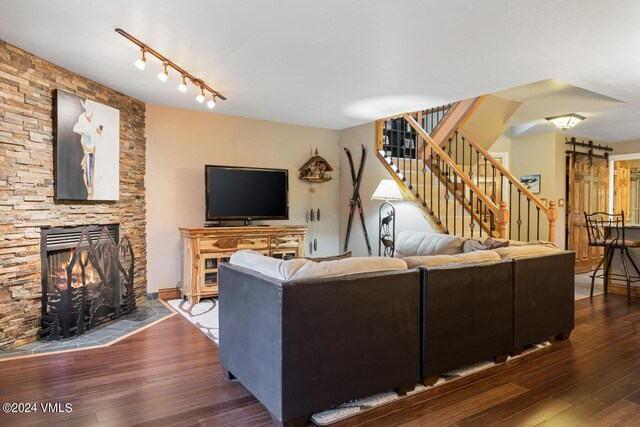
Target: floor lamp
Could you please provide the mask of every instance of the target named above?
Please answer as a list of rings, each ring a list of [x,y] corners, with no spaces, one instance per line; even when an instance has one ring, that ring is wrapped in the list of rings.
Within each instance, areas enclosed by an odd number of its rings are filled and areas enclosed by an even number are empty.
[[[391,201],[399,201],[404,199],[398,186],[394,180],[388,179],[384,179],[379,183],[370,200],[381,200],[385,202],[379,207],[379,239],[378,248],[379,256],[393,257],[395,250],[395,209]],[[384,252],[381,248],[384,247]]]

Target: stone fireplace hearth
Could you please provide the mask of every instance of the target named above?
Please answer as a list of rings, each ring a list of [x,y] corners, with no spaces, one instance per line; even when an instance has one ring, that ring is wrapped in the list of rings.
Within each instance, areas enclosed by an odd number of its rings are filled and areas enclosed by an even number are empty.
[[[118,245],[119,226],[115,224],[105,226],[66,227],[56,228],[43,227],[41,235],[42,297],[42,318],[39,338],[47,340],[57,340],[87,333],[97,326],[133,312],[136,307],[133,288],[134,261],[132,248],[126,236]]]

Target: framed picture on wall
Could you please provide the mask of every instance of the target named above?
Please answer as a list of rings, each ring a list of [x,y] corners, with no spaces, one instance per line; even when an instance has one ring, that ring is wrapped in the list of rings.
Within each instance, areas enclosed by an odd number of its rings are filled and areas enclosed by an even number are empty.
[[[111,201],[119,199],[119,111],[106,105],[56,89],[55,106],[56,133],[55,142],[55,197],[59,200],[90,200]]]
[[[536,174],[534,175],[524,175],[520,178],[520,182],[529,190],[534,194],[540,194],[540,189],[541,175]]]

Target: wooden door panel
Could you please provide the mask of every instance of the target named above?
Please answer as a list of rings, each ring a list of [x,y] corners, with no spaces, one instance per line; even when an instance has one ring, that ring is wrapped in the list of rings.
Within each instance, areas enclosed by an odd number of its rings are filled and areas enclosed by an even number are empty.
[[[603,255],[603,249],[589,247],[588,238],[584,224],[584,212],[590,213],[598,211],[607,212],[609,181],[608,161],[594,158],[592,164],[586,156],[578,156],[577,160],[569,159],[569,206],[567,207],[569,214],[568,234],[567,249],[576,251],[576,272],[583,272],[593,270]]]

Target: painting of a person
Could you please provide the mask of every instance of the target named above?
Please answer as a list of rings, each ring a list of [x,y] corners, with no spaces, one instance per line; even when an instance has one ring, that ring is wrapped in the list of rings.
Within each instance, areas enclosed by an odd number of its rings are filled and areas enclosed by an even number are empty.
[[[82,106],[85,111],[81,113],[72,130],[81,136],[80,140],[84,154],[81,164],[84,173],[83,176],[85,185],[87,189],[88,199],[92,199],[94,192],[95,160],[96,146],[99,137],[102,136],[103,125],[94,123],[94,114],[96,105],[92,100],[81,101]]]

